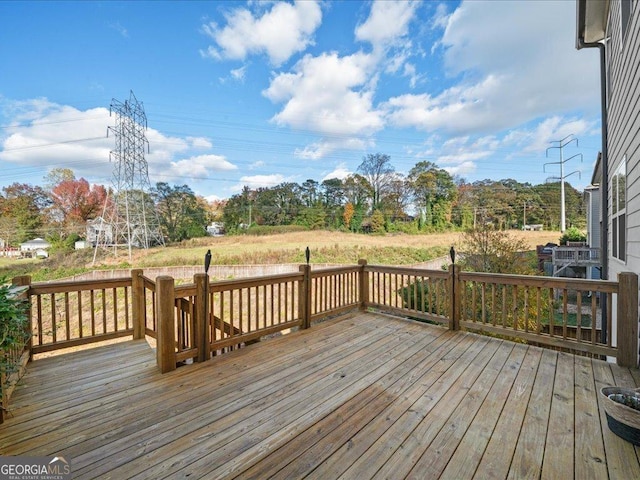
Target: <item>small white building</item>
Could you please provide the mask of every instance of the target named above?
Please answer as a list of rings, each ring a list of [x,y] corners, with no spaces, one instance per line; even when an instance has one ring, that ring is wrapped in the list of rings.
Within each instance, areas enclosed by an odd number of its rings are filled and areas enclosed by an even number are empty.
[[[25,257],[48,258],[48,250],[51,246],[51,244],[45,240],[41,238],[36,238],[20,244],[20,248],[21,256]]]
[[[207,235],[212,236],[219,236],[224,234],[224,224],[221,222],[213,222],[208,226],[206,227],[207,233]]]

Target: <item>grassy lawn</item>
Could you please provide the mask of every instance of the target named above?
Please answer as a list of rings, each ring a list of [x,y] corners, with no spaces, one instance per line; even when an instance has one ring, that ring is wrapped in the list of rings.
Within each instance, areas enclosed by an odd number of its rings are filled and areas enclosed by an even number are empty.
[[[577,313],[569,312],[567,314],[567,325],[573,327],[577,326]],[[591,315],[585,314],[583,313],[581,317],[581,327],[591,327]],[[563,314],[560,312],[554,312],[554,325],[563,325]],[[542,323],[548,324],[548,320]]]
[[[374,264],[411,265],[447,255],[450,247],[461,248],[463,234],[456,232],[414,235],[400,234],[374,235],[357,234],[329,231],[307,231],[260,236],[245,235],[235,236],[209,237],[189,240],[176,245],[146,250],[134,250],[131,262],[124,248],[116,258],[101,250],[98,265],[92,265],[93,250],[78,251],[62,255],[53,255],[47,260],[2,259],[0,265],[0,276],[32,275],[33,282],[66,277],[74,274],[96,269],[166,266],[200,265],[208,248],[212,250],[212,264],[225,265],[303,263],[305,247],[309,247],[311,251],[311,263],[355,264],[357,260],[363,258]],[[556,232],[532,232],[512,231],[512,234],[524,239],[530,249],[534,251],[536,245],[558,241],[560,234]]]

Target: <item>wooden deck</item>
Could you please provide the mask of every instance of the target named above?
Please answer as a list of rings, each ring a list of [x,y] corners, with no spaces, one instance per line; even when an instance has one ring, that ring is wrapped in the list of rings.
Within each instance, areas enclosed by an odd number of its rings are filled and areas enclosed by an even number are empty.
[[[61,455],[71,462],[75,478],[303,478],[330,479],[341,478],[489,479],[509,478],[640,479],[640,450],[610,433],[596,393],[603,385],[637,386],[640,382],[640,372],[585,358],[375,314],[356,314],[226,354],[206,363],[185,366],[165,375],[158,374],[153,352],[144,341],[128,342],[35,361],[13,397],[13,414],[0,429],[0,454]]]

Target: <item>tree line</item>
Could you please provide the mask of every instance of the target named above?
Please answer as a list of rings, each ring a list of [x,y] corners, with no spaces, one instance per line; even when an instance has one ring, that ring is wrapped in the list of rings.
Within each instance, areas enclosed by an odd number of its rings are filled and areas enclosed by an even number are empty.
[[[343,179],[333,178],[319,182],[310,178],[301,184],[286,182],[269,188],[245,189],[225,201],[210,202],[194,193],[188,185],[171,185],[159,182],[146,194],[157,212],[165,240],[173,242],[206,235],[206,226],[213,221],[222,221],[227,233],[240,233],[253,226],[271,227],[292,225],[307,229],[338,229],[355,232],[399,232],[416,233],[490,226],[499,230],[522,228],[524,224],[541,224],[546,229],[560,229],[560,183],[533,185],[509,179],[468,182],[427,161],[418,162],[405,176],[395,170],[388,155],[377,153],[365,156],[355,173]],[[36,237],[44,237],[52,243],[72,245],[74,241],[85,236],[87,221],[102,215],[112,195],[108,187],[90,184],[85,178],[76,178],[72,170],[58,167],[46,175],[42,187],[20,182],[3,187],[0,196],[0,239],[12,246]],[[566,184],[566,213],[568,224],[582,229],[586,221],[581,192]]]
[[[475,228],[479,225],[492,227],[499,230],[522,228],[526,225],[541,225],[546,229],[559,230],[560,218],[560,186],[559,182],[534,185],[509,179],[468,182],[451,174],[429,161],[418,162],[405,176],[395,170],[388,155],[378,153],[365,156],[355,173],[343,179],[333,178],[318,182],[310,178],[301,184],[286,182],[270,188],[251,189],[247,187],[226,201],[223,210],[223,221],[228,233],[238,232],[255,225],[273,226],[298,225],[311,229],[341,229],[357,232],[378,232],[403,231],[411,233]],[[586,221],[582,193],[565,183],[567,224],[580,228],[584,227]]]
[[[0,237],[8,246],[15,246],[34,237],[44,237],[55,246],[72,247],[74,242],[85,237],[87,222],[103,215],[105,209],[114,208],[111,202],[112,194],[110,189],[102,185],[92,185],[84,178],[77,178],[71,169],[58,168],[53,170],[45,177],[43,186],[36,186],[25,183],[16,183],[2,188],[0,195]],[[155,185],[146,195],[158,214],[164,238],[172,242],[206,235],[206,227],[215,216],[217,205],[209,203],[202,197],[195,195],[188,185],[171,185],[161,182]]]

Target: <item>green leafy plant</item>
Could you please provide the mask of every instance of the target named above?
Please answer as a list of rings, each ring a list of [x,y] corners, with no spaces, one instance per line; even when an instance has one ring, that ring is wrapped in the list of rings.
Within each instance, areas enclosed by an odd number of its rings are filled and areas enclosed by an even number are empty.
[[[569,242],[586,242],[587,238],[585,233],[575,227],[569,227],[563,234],[560,238],[559,241],[561,245],[565,245]]]
[[[24,291],[25,287],[14,286],[7,283],[6,278],[0,278],[0,373],[7,377],[18,368],[17,362],[19,359],[21,350],[28,338],[28,303],[25,299],[20,298],[20,294]],[[0,394],[5,387],[4,383],[0,381]]]

